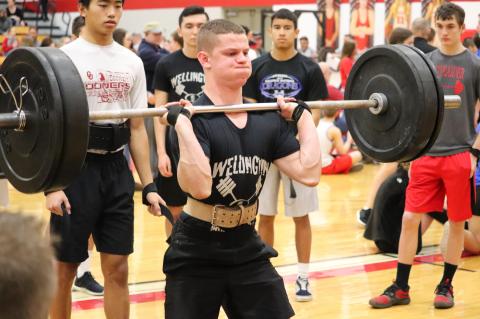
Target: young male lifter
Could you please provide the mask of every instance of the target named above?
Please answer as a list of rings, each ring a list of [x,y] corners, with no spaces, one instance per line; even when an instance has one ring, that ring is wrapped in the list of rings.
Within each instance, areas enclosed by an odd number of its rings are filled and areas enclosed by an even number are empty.
[[[101,121],[90,124],[90,138],[85,165],[80,175],[64,190],[46,194],[46,207],[52,212],[50,223],[51,231],[62,237],[57,251],[58,267],[58,289],[51,308],[51,319],[71,318],[71,289],[78,265],[88,257],[87,250],[88,236],[92,234],[101,257],[101,264],[105,282],[104,303],[106,318],[113,319],[124,319],[129,317],[128,268],[128,256],[133,250],[133,201],[134,181],[123,153],[124,146],[129,143],[131,153],[141,180],[145,186],[143,194],[144,203],[149,204],[149,212],[160,215],[160,205],[163,201],[158,194],[150,172],[148,145],[143,119],[131,119],[129,124],[123,121]],[[122,14],[123,0],[79,0],[80,13],[86,20],[80,38],[63,47],[62,50],[71,58],[83,80],[88,98],[89,110],[113,110],[135,108],[143,108],[147,106],[145,77],[142,62],[134,53],[113,41],[112,35]],[[68,211],[64,216],[63,210]]]
[[[244,88],[244,96],[258,102],[270,102],[275,100],[278,96],[291,97],[306,101],[320,100],[328,97],[328,92],[324,78],[318,65],[310,59],[295,51],[295,42],[299,32],[297,25],[297,18],[294,13],[286,9],[281,9],[274,14],[271,19],[271,34],[273,42],[272,52],[252,61],[253,67],[252,75]],[[298,262],[298,279],[296,283],[296,301],[308,301],[313,298],[309,289],[308,276],[312,236],[308,213],[318,210],[317,188],[305,186],[291,180],[285,174],[281,174],[276,166],[272,165],[266,179],[265,186],[260,196],[259,203],[259,234],[266,243],[273,246],[274,240],[274,219],[278,211],[277,202],[280,180],[283,184],[284,194],[285,215],[292,217],[295,223],[295,238]],[[315,124],[319,124],[320,113],[318,109],[314,114]]]
[[[199,29],[209,20],[208,15],[203,7],[195,6],[185,7],[179,17],[178,33],[184,40],[184,45],[182,49],[163,58],[157,63],[155,72],[154,83],[156,103],[157,107],[162,106],[169,102],[177,101],[184,99],[193,102],[199,98],[203,92],[204,82],[203,70],[197,59],[197,37]],[[176,136],[172,136],[174,131],[159,123],[157,117],[154,122],[158,157],[158,169],[160,173],[155,181],[160,194],[167,204],[175,220],[177,220],[187,200],[187,196],[178,185],[175,166],[172,166],[170,149],[177,146]],[[167,219],[165,223],[167,235],[171,233],[171,224]]]
[[[465,11],[454,3],[445,3],[438,8],[435,14],[436,29],[440,40],[439,50],[432,51],[427,55],[435,65],[445,94],[459,94],[463,101],[459,108],[446,108],[440,134],[435,143],[426,155],[411,163],[410,180],[406,193],[406,203],[402,223],[396,280],[383,294],[370,300],[370,305],[375,308],[386,308],[391,306],[410,303],[408,280],[415,254],[418,239],[417,235],[422,213],[434,211],[442,211],[445,194],[447,198],[449,225],[448,243],[444,257],[445,261],[443,276],[435,291],[434,308],[450,308],[454,306],[454,300],[452,283],[463,249],[465,221],[471,218],[474,199],[473,176],[480,151],[480,140],[475,132],[474,122],[475,106],[480,96],[480,61],[462,45],[461,36],[464,26]]]
[[[164,271],[166,275],[166,289],[165,314],[168,319],[176,318],[189,319],[198,318],[207,319],[218,318],[219,309],[222,304],[229,318],[290,318],[294,314],[288,300],[283,281],[268,259],[278,254],[260,239],[255,230],[255,217],[257,209],[257,200],[270,165],[273,161],[279,169],[295,180],[313,187],[318,183],[320,172],[320,152],[313,119],[305,104],[285,104],[284,99],[279,97],[278,102],[282,112],[220,113],[197,115],[190,121],[187,112],[180,107],[172,108],[162,121],[175,127],[179,142],[178,182],[181,187],[189,196],[184,211],[174,226],[164,261]],[[204,70],[205,76],[204,94],[193,104],[200,105],[242,104],[242,88],[251,73],[251,64],[248,58],[249,47],[247,38],[242,27],[225,20],[215,20],[205,24],[200,30],[198,37],[198,58]],[[294,128],[285,121],[292,118],[298,130],[299,140],[295,138]]]

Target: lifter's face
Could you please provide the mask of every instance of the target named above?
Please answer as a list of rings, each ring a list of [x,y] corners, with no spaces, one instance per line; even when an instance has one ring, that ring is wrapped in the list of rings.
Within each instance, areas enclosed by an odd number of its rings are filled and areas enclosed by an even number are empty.
[[[436,19],[436,30],[438,38],[442,46],[446,46],[448,47],[457,45],[461,43],[461,35],[464,30],[464,25],[460,25],[454,17],[444,20]]]
[[[222,83],[233,88],[240,88],[244,85],[251,74],[251,62],[248,56],[249,47],[247,38],[245,34],[232,34],[224,34],[216,36],[216,46],[209,52],[203,51],[199,52],[198,57],[206,73],[210,73],[213,77],[220,78]]]
[[[295,28],[293,21],[286,19],[273,19],[271,27],[271,33],[273,44],[276,49],[283,50],[287,50],[293,48],[296,39],[299,33],[299,30]]]
[[[178,33],[184,40],[184,45],[194,48],[196,48],[197,44],[197,37],[199,29],[207,22],[207,18],[205,14],[196,14],[184,17],[183,17],[181,25],[179,26]]]
[[[123,13],[123,5],[121,0],[91,0],[88,7],[81,5],[80,7],[81,15],[85,17],[85,26],[88,31],[93,34],[97,34],[105,36],[108,35],[112,35]]]

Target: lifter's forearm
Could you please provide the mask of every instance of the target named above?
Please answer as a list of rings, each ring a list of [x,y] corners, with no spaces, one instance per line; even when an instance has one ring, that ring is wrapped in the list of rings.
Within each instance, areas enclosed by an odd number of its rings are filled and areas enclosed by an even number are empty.
[[[180,158],[178,166],[177,176],[179,184],[184,191],[190,194],[194,197],[200,199],[210,196],[212,184],[212,178],[209,160],[203,151],[193,131],[191,122],[185,116],[179,116],[175,127],[178,137],[180,153]]]
[[[320,145],[318,137],[312,116],[308,111],[304,111],[297,124],[298,131],[298,135],[300,146],[300,162],[303,168],[316,173],[320,170],[321,166],[321,156]]]
[[[153,180],[150,165],[150,161],[149,146],[148,139],[144,124],[143,125],[143,119],[134,119],[142,122],[142,123],[138,125],[131,129],[130,152],[132,156],[136,169],[138,173],[143,186],[145,186],[153,182]]]

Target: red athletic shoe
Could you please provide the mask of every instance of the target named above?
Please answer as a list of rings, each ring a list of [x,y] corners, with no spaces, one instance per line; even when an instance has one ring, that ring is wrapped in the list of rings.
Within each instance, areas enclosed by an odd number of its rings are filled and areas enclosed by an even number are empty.
[[[435,308],[440,309],[447,309],[453,307],[454,305],[453,287],[447,279],[446,281],[438,285],[435,291],[434,306]]]
[[[369,300],[369,304],[374,308],[382,309],[383,308],[388,308],[395,305],[406,305],[410,303],[409,289],[403,290],[397,285],[394,283],[389,287],[380,295]]]

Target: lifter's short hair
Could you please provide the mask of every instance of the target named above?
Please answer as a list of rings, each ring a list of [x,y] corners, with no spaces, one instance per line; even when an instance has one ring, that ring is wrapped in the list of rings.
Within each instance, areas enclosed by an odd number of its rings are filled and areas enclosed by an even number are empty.
[[[0,212],[0,264],[0,306],[2,318],[19,318],[26,319],[47,318],[50,303],[53,298],[56,287],[56,276],[53,249],[49,238],[45,236],[43,224],[40,219],[34,216],[17,213]]]
[[[211,52],[217,43],[217,39],[218,35],[231,34],[245,34],[244,30],[241,26],[234,23],[230,21],[222,19],[217,19],[208,22],[202,26],[199,32],[197,39],[197,46],[199,51],[204,51]]]

